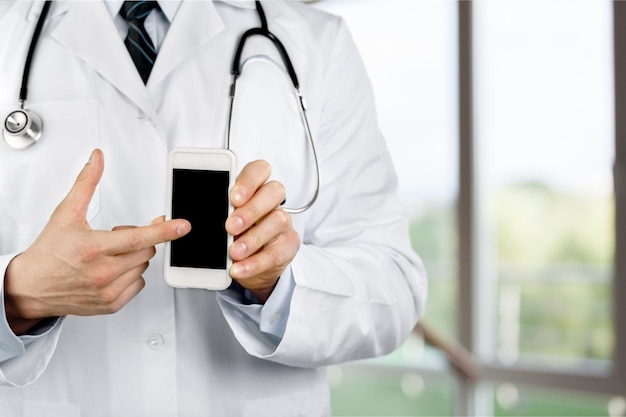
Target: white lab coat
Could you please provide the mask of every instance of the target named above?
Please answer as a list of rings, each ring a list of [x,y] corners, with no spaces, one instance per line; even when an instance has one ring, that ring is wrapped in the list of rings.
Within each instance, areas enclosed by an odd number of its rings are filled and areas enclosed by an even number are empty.
[[[278,346],[262,331],[282,317],[261,315],[260,327],[225,300],[222,294],[203,290],[175,290],[164,284],[161,246],[145,274],[146,288],[116,315],[64,318],[22,349],[0,313],[0,415],[9,417],[52,416],[72,417],[191,416],[329,416],[329,395],[324,365],[384,354],[396,348],[411,330],[425,303],[426,282],[421,263],[410,247],[406,219],[395,201],[395,175],[377,124],[371,88],[355,48],[341,20],[298,3],[265,2],[269,26],[291,53],[308,106],[308,112],[321,163],[320,197],[311,210],[292,217],[303,244],[285,275],[296,281],[284,335]],[[104,150],[105,172],[87,214],[92,228],[108,229],[121,224],[145,224],[165,211],[166,155],[174,147],[224,147],[231,59],[240,33],[259,24],[252,2],[183,2],[170,28],[146,88],[142,83],[102,2],[58,2],[53,4],[33,61],[27,105],[41,113],[46,130],[40,142],[26,151],[15,151],[0,142],[0,278],[10,259],[29,246],[69,188],[94,147]],[[264,59],[251,59],[246,67],[238,89],[232,144],[240,169],[248,161],[264,158],[274,166],[273,177],[287,185],[287,206],[304,204],[314,190],[315,172],[288,81]],[[0,114],[4,117],[16,104],[24,59],[42,2],[0,2]],[[268,40],[253,39],[243,55],[264,54],[280,60]]]

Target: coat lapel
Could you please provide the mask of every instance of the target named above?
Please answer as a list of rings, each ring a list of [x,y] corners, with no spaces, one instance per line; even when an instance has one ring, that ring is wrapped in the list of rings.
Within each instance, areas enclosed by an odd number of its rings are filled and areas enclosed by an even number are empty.
[[[155,113],[147,91],[139,76],[110,15],[103,2],[83,1],[54,2],[59,9],[54,11],[53,16],[59,15],[59,21],[50,35],[77,57],[95,70],[138,106],[144,113],[153,118]]]
[[[170,27],[162,45],[148,82],[148,87],[155,86],[160,82],[182,62],[191,55],[195,53],[214,36],[224,29],[224,25],[212,1],[182,1],[176,16]]]
[[[183,1],[169,29],[161,48],[147,85],[148,89],[143,84],[121,39],[109,12],[103,2],[87,1],[57,1],[51,11],[51,17],[58,21],[50,35],[78,58],[96,71],[132,101],[145,113],[153,119],[156,115],[147,90],[158,84],[172,72],[177,66],[224,29],[224,25],[217,11],[213,1]],[[254,2],[241,0],[225,2],[237,7],[254,8]],[[197,25],[198,16],[202,16],[203,24]]]

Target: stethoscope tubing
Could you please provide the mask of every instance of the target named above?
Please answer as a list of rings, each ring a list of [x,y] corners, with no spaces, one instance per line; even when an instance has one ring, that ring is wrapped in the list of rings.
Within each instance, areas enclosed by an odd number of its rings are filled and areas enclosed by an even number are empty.
[[[27,54],[24,67],[23,72],[19,95],[19,105],[22,110],[27,97],[28,93],[28,84],[34,52],[39,42],[39,38],[46,19],[52,2],[52,0],[45,1],[35,28]]]
[[[234,104],[237,87],[237,82],[247,61],[241,62],[241,57],[247,40],[253,36],[261,36],[271,41],[279,53],[287,73],[292,83],[295,95],[298,102],[298,107],[307,140],[311,148],[316,173],[315,177],[316,183],[315,190],[312,196],[307,203],[300,207],[292,208],[283,206],[282,209],[291,214],[298,214],[307,210],[314,204],[318,197],[321,183],[321,177],[318,157],[316,148],[306,112],[306,104],[300,89],[298,78],[294,67],[286,49],[280,40],[273,33],[269,31],[266,16],[260,1],[256,0],[255,4],[261,23],[261,27],[252,28],[243,33],[235,50],[231,70],[232,80],[230,90],[230,99],[226,131],[225,147],[230,150],[230,137]]]
[[[232,75],[232,83],[230,89],[230,99],[226,130],[225,147],[230,150],[230,136],[237,81],[246,63],[241,64],[241,57],[246,41],[253,36],[261,36],[270,40],[279,52],[288,76],[291,80],[296,98],[298,103],[298,107],[306,138],[311,148],[316,172],[316,186],[313,195],[305,205],[296,208],[282,207],[286,212],[294,214],[302,213],[311,207],[317,199],[319,194],[321,179],[318,157],[306,111],[306,106],[304,98],[301,92],[297,75],[286,49],[282,43],[274,34],[269,31],[266,16],[260,1],[256,0],[255,4],[262,26],[249,29],[243,33],[235,50],[231,71]],[[41,118],[35,111],[24,108],[28,93],[28,85],[33,56],[36,48],[51,5],[53,0],[46,0],[44,4],[34,30],[25,61],[20,88],[18,102],[19,108],[10,113],[5,120],[3,132],[3,136],[8,145],[15,149],[20,150],[26,149],[38,141],[43,132],[43,122]]]
[[[291,214],[299,214],[309,209],[317,199],[319,193],[321,178],[317,151],[306,112],[306,104],[303,96],[299,88],[294,87],[294,97],[298,103],[298,108],[305,135],[312,152],[312,156],[316,172],[315,178],[316,182],[315,191],[309,201],[304,205],[298,208],[282,207],[282,209]],[[230,93],[229,108],[227,120],[225,144],[225,148],[230,150],[231,142],[230,138],[231,134],[232,123],[234,104],[236,96],[237,86],[237,81],[246,63],[255,58],[259,59],[263,58],[275,65],[275,68],[282,72],[284,72],[273,60],[260,56],[256,56],[248,59],[238,66],[238,71],[232,73],[232,81],[230,89]]]

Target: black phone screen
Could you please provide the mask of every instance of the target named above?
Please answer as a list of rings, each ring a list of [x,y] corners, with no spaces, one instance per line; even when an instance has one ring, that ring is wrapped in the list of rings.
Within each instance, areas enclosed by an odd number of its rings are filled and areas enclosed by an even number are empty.
[[[173,169],[172,196],[172,219],[182,218],[187,220],[191,223],[192,229],[186,236],[171,242],[170,266],[215,269],[225,269],[227,261],[227,233],[225,229],[225,224],[228,214],[228,199],[229,171],[200,170],[194,169]]]

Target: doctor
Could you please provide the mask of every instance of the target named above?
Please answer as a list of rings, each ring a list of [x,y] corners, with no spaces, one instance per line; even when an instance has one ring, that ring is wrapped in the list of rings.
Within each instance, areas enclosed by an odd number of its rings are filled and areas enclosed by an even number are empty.
[[[245,47],[246,71],[241,76],[230,142],[242,168],[230,198],[236,208],[225,227],[238,238],[232,247],[234,286],[221,292],[173,289],[164,284],[162,242],[182,237],[191,227],[183,218],[164,222],[166,155],[174,147],[224,147],[232,55],[241,33],[260,24],[253,1],[165,1],[147,17],[146,26],[159,54],[147,81],[143,82],[123,42],[129,26],[120,15],[122,1],[56,2],[51,5],[32,63],[27,106],[41,113],[46,131],[38,143],[20,152],[0,142],[0,330],[0,416],[126,417],[135,416],[327,416],[331,414],[324,366],[389,353],[406,338],[425,306],[426,280],[420,260],[410,249],[407,222],[395,198],[395,174],[376,122],[372,91],[357,52],[342,20],[295,2],[264,2],[269,28],[286,45],[299,77],[320,162],[321,180],[317,202],[305,213],[290,215],[279,207],[283,200],[296,207],[306,202],[315,188],[315,170],[288,82],[273,62],[282,62],[270,42],[257,38]],[[42,7],[42,1],[2,1],[0,7],[0,112],[3,117],[15,108],[27,49]]]

